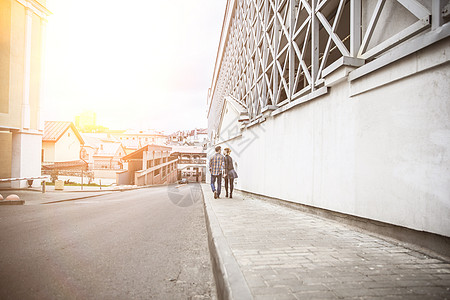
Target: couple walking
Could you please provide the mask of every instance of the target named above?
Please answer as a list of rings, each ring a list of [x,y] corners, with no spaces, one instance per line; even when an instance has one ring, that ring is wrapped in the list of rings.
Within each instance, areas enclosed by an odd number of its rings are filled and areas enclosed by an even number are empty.
[[[215,199],[219,198],[221,191],[221,187],[222,173],[225,179],[225,183],[226,197],[232,198],[232,195],[234,187],[234,179],[238,177],[234,169],[233,165],[233,161],[230,155],[231,151],[228,147],[224,149],[224,155],[221,154],[221,147],[217,146],[215,149],[215,153],[210,160],[211,186]],[[230,186],[230,192],[228,195],[228,186]],[[217,189],[216,191],[215,183],[217,180]]]

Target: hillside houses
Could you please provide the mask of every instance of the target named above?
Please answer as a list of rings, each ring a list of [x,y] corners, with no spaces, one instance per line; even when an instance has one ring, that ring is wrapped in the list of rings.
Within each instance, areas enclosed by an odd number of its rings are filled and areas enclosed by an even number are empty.
[[[113,179],[116,175],[116,171],[123,169],[121,158],[127,154],[122,144],[115,139],[110,137],[106,134],[91,134],[83,133],[86,143],[83,149],[84,160],[88,162],[89,169],[94,171],[94,176],[97,178],[108,178]]]

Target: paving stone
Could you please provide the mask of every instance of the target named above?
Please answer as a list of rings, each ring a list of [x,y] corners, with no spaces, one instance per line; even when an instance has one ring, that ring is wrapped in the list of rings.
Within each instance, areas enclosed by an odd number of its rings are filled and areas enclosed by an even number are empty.
[[[410,294],[406,296],[404,295],[398,295],[378,296],[369,296],[359,297],[356,299],[373,300],[406,300],[404,299],[411,300],[442,300],[442,298],[438,296],[427,296],[425,299],[423,295],[414,295]]]
[[[234,199],[209,201],[218,219],[223,232],[255,299],[427,299],[450,299],[450,262],[431,257],[391,242],[330,220],[296,210],[255,199],[246,196],[244,201],[241,194],[237,193]]]
[[[330,291],[319,291],[321,292],[313,291],[300,291],[302,292],[298,292],[294,293],[295,297],[300,300],[317,300],[338,299],[337,295]]]
[[[292,294],[283,294],[279,295],[257,295],[253,298],[255,298],[255,300],[296,300],[297,298]]]
[[[406,288],[402,288],[394,287],[392,288],[385,288],[363,289],[334,289],[333,292],[339,297],[347,298],[350,297],[358,297],[373,296],[384,297],[388,296],[403,295],[405,296],[412,293]]]
[[[414,286],[410,286],[407,290],[414,294],[427,295],[431,295],[446,296],[450,297],[450,290],[442,287],[432,287]]]
[[[247,283],[250,288],[255,288],[268,287],[268,286],[265,281],[265,280],[258,276],[252,277],[247,276],[246,279]]]
[[[275,274],[270,274],[262,275],[261,277],[265,280],[298,280],[298,277],[294,274],[289,273],[285,274],[281,274],[277,273]]]
[[[282,287],[291,289],[292,288],[303,285],[303,281],[302,281],[298,279],[287,279],[283,280],[277,279],[272,279],[266,281],[267,286],[272,287]]]
[[[434,280],[433,279],[432,284],[436,286],[440,286],[445,287],[450,290],[450,280],[449,280],[437,279],[439,280]]]
[[[331,289],[327,286],[323,284],[319,284],[315,283],[317,284],[309,284],[311,285],[304,284],[290,287],[291,291],[295,294],[296,293],[302,292],[305,293],[314,292],[318,292],[331,291]]]
[[[292,294],[288,288],[284,287],[260,287],[262,288],[253,289],[252,291],[253,295],[290,295]]]

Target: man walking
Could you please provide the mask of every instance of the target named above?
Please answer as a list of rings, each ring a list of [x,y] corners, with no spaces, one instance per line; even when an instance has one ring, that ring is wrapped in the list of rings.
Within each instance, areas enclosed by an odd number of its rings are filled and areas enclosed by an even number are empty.
[[[211,186],[212,190],[214,193],[214,197],[215,199],[219,198],[221,191],[221,186],[222,174],[224,167],[224,156],[220,153],[222,148],[218,145],[215,149],[215,153],[211,158],[209,163],[209,167],[211,175]],[[215,182],[217,179],[217,189],[216,191]]]

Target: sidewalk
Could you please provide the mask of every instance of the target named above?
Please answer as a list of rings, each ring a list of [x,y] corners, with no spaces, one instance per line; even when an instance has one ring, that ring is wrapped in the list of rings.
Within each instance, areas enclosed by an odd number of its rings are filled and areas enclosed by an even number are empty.
[[[202,184],[209,232],[209,239],[219,298],[230,299],[430,299],[450,299],[450,262],[437,259],[356,230],[342,224],[279,205],[273,204],[236,193],[233,199],[224,198],[224,194],[218,199],[214,199],[209,184]]]

